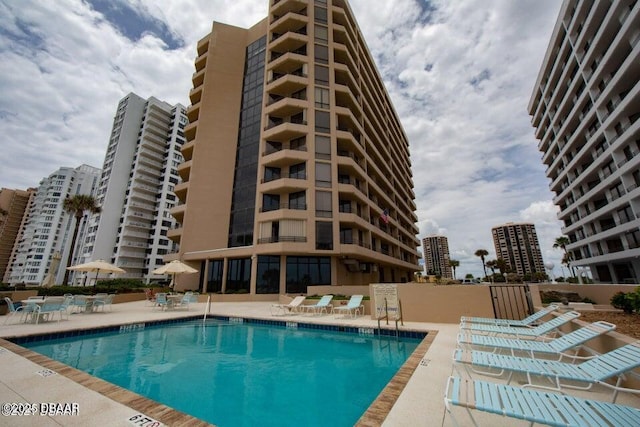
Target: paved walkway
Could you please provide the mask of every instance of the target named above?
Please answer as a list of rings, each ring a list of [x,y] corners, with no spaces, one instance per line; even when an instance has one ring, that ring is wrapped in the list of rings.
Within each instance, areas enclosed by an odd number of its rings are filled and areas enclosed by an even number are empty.
[[[0,416],[0,425],[23,426],[79,426],[88,425],[117,426],[146,425],[133,422],[146,417],[162,421],[166,425],[206,425],[199,421],[92,377],[41,356],[34,357],[32,353],[0,339],[0,402],[41,403],[45,402],[78,404],[74,406],[50,406],[51,415],[17,416]],[[360,420],[360,425],[409,426],[452,426],[452,419],[446,413],[443,400],[447,378],[453,373],[452,358],[459,326],[455,324],[444,324],[405,322],[403,329],[431,331],[425,354],[419,356],[414,370],[409,375],[405,385],[395,392],[387,389],[399,388],[388,386],[379,400],[391,400],[391,409],[377,414],[383,422],[367,416]],[[0,326],[0,338],[100,327],[191,316],[204,313],[206,303],[192,304],[189,311],[155,311],[143,301],[113,305],[112,312],[83,314],[72,314],[68,320],[37,325],[27,324],[13,324]],[[261,302],[212,303],[210,314],[223,316],[274,319],[270,312],[271,303]],[[365,316],[354,319],[336,318],[332,316],[291,315],[286,320],[310,323],[351,325],[365,327],[377,327],[377,322]],[[475,417],[480,425],[502,426],[529,425],[506,418],[481,413]],[[470,420],[462,409],[455,412],[461,426],[470,425]],[[624,396],[618,402],[640,407],[640,399]],[[53,414],[67,410],[74,415]]]

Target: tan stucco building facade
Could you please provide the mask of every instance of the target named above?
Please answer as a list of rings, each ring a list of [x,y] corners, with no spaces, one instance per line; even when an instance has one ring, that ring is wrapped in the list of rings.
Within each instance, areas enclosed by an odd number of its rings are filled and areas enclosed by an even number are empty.
[[[174,188],[181,203],[171,211],[181,225],[167,236],[180,245],[180,252],[174,256],[199,269],[200,274],[181,277],[178,286],[207,292],[264,294],[313,293],[312,285],[367,285],[373,282],[411,282],[418,265],[416,214],[408,141],[348,3],[343,0],[312,1],[302,0],[271,0],[268,17],[248,30],[214,22],[212,32],[198,42],[188,116],[190,122],[185,129],[184,162],[177,169],[183,181]]]

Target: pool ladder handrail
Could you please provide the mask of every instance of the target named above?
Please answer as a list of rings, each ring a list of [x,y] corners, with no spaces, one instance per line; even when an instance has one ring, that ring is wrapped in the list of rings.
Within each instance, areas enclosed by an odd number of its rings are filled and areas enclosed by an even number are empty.
[[[398,321],[400,321],[402,326],[404,326],[403,320],[401,300],[398,298],[398,307],[397,314],[395,318],[395,323],[396,337],[400,336],[399,335]],[[377,316],[378,328],[378,336],[380,336],[381,327],[380,326],[380,319],[386,319],[386,324],[389,325],[389,316],[387,300],[385,296],[384,302],[385,302],[384,306],[385,316]]]
[[[206,306],[205,307],[203,318],[203,323],[204,321],[205,323],[208,312],[210,312],[210,307],[211,295],[208,295],[207,302]]]

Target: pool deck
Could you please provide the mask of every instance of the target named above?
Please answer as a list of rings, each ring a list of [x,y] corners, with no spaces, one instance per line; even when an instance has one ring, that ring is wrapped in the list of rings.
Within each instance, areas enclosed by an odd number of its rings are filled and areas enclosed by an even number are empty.
[[[69,367],[0,339],[0,399],[1,403],[49,403],[78,405],[50,405],[47,409],[60,414],[11,416],[0,415],[0,425],[23,426],[77,426],[92,425],[117,426],[146,425],[140,421],[145,416],[171,426],[203,426],[208,424]],[[423,343],[358,422],[361,426],[454,426],[452,419],[446,412],[443,400],[447,378],[455,373],[452,361],[459,324],[406,322],[400,329],[430,332]],[[4,338],[109,326],[202,315],[206,307],[205,303],[191,304],[190,310],[156,311],[144,301],[112,305],[112,311],[70,315],[68,320],[48,322],[38,325],[18,323],[0,326],[0,338]],[[210,315],[290,321],[304,323],[329,324],[375,328],[378,322],[365,315],[354,319],[327,315],[303,315],[271,316],[271,303],[261,302],[211,303]],[[530,423],[474,411],[474,416],[479,426],[517,426]],[[622,393],[616,402],[640,408],[640,398]],[[608,400],[604,391],[596,390],[591,392],[571,392],[576,395],[603,400]],[[470,421],[464,409],[456,408],[453,413],[461,426],[471,425]],[[129,420],[136,417],[138,424]]]

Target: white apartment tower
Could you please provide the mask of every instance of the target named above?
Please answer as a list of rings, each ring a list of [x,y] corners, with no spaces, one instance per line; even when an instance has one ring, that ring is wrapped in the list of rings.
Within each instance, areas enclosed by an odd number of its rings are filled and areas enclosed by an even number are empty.
[[[55,275],[55,283],[59,284],[63,282],[65,270],[64,266],[69,254],[75,223],[75,216],[64,211],[63,203],[66,198],[78,195],[93,195],[98,185],[101,170],[87,165],[82,165],[76,168],[63,167],[41,181],[37,190],[25,224],[22,237],[18,243],[13,257],[8,282],[12,284],[24,283],[28,285],[40,285],[48,273],[53,256],[57,252],[61,254],[61,262],[56,271],[50,273]],[[81,242],[86,231],[86,220],[82,220],[78,235],[78,242]],[[76,264],[81,250],[76,243],[75,253],[72,259],[72,263]]]
[[[567,247],[572,266],[589,267],[595,281],[613,283],[640,283],[640,82],[640,4],[637,0],[593,1],[566,0],[562,7],[528,107],[539,143],[543,163],[547,166],[546,175],[551,179],[550,188],[555,193],[554,202],[560,208],[559,219],[564,222],[563,231],[571,243]]]
[[[429,236],[422,239],[423,255],[425,263],[425,269],[427,274],[438,275],[444,278],[453,278],[452,269],[449,264],[450,257],[447,237],[443,236]]]
[[[150,271],[164,264],[163,255],[177,251],[177,245],[166,237],[167,231],[175,227],[175,220],[168,212],[177,203],[173,188],[181,181],[176,168],[183,159],[180,151],[184,141],[183,129],[187,122],[184,108],[181,104],[172,105],[154,98],[144,99],[132,93],[120,100],[115,116],[96,199],[103,212],[93,215],[84,250],[84,261],[103,259],[116,264],[128,272],[117,277],[149,279]]]

